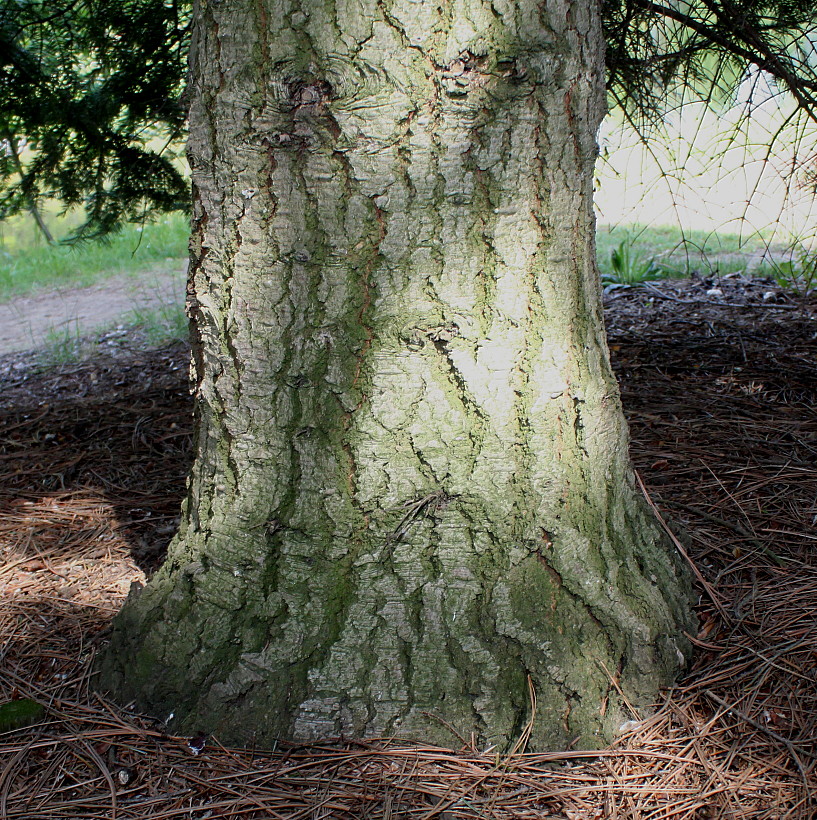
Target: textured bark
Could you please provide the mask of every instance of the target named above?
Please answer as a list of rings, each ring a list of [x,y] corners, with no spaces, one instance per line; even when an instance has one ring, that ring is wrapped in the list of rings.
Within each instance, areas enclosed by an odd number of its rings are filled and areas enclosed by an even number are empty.
[[[603,49],[596,4],[563,0],[313,0],[202,0],[196,10],[190,147],[195,203],[189,307],[196,335],[197,453],[180,530],[163,569],[120,615],[101,669],[105,685],[161,715],[175,713],[171,728],[213,731],[233,741],[395,734],[457,744],[450,729],[501,745],[517,736],[532,716],[530,691],[536,692],[532,747],[604,744],[622,721],[621,693],[638,704],[649,700],[682,669],[691,621],[686,577],[635,492],[618,392],[608,361],[594,255],[592,197],[595,133],[604,112]]]

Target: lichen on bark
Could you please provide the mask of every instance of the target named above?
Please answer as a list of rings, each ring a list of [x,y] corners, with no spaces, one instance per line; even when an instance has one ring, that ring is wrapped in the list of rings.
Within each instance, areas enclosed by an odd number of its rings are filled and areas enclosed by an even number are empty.
[[[595,5],[561,0],[460,0],[456,3],[248,0],[202,3],[195,9],[190,154],[195,194],[189,307],[194,328],[197,448],[181,529],[159,574],[119,614],[101,669],[105,686],[159,714],[175,713],[173,728],[201,729],[243,742],[393,734],[451,744],[472,733],[487,744],[509,744],[532,718],[531,747],[606,744],[622,720],[622,696],[645,704],[682,669],[691,621],[687,576],[638,498],[628,458],[626,429],[606,350],[593,242],[592,181],[596,130],[604,111],[601,31]]]

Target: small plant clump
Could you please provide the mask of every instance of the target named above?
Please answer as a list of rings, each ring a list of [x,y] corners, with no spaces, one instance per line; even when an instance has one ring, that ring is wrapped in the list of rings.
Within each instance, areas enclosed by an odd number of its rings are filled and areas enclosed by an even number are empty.
[[[817,255],[811,254],[803,249],[789,259],[784,261],[774,262],[771,266],[770,275],[781,289],[792,292],[798,296],[804,297],[813,291],[817,289]]]
[[[602,273],[602,281],[606,283],[634,286],[639,285],[646,281],[656,280],[662,278],[666,275],[666,271],[651,258],[647,259],[638,251],[634,249],[632,237],[627,236],[618,246],[612,249],[610,256],[610,270]]]

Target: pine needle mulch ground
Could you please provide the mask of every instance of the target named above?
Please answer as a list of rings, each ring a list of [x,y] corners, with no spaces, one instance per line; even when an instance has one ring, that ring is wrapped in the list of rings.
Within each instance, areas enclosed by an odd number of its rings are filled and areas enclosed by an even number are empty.
[[[710,283],[689,282],[610,292],[607,299],[611,345],[632,429],[634,459],[658,513],[682,525],[687,534],[678,542],[698,570],[700,628],[693,668],[652,714],[633,714],[616,745],[601,753],[499,754],[474,748],[467,738],[459,752],[390,743],[281,748],[276,753],[222,748],[214,738],[168,736],[161,724],[114,705],[95,695],[89,662],[131,583],[156,567],[173,530],[190,453],[190,408],[183,348],[102,353],[86,362],[43,370],[20,358],[0,362],[0,701],[32,699],[45,708],[37,724],[0,735],[0,818],[134,818],[285,818],[292,820],[539,818],[812,818],[817,816],[817,337],[816,307],[778,297],[762,299],[766,285],[733,279],[715,283],[723,293],[707,295]]]

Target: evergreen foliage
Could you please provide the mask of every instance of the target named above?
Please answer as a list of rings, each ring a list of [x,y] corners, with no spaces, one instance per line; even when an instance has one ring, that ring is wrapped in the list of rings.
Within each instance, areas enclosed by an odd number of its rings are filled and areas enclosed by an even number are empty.
[[[58,199],[67,208],[78,205],[85,209],[85,221],[75,233],[75,238],[93,238],[107,234],[126,221],[138,221],[151,212],[170,212],[188,207],[189,185],[167,149],[182,136],[187,112],[180,98],[184,84],[189,12],[187,4],[161,0],[0,0],[0,189],[0,218],[34,207],[43,199]]]
[[[127,220],[139,220],[152,213],[185,209],[189,198],[188,185],[173,159],[172,148],[183,135],[186,115],[183,94],[190,8],[189,0],[0,0],[0,218],[35,206],[44,198],[58,199],[67,207],[82,205],[87,217],[75,237],[90,238],[105,235]],[[780,90],[791,94],[802,112],[817,120],[817,8],[812,0],[601,0],[607,46],[608,84],[611,101],[632,119],[657,118],[678,92],[692,92],[711,103],[728,100],[753,66],[771,76]]]
[[[658,3],[647,0],[603,0],[602,13],[607,50],[608,87],[612,104],[623,108],[628,116],[647,120],[656,118],[676,99],[688,99],[690,94],[713,104],[732,100],[738,86],[752,70],[765,72],[779,91],[791,94],[801,111],[817,121],[817,7],[812,0],[664,0]]]

